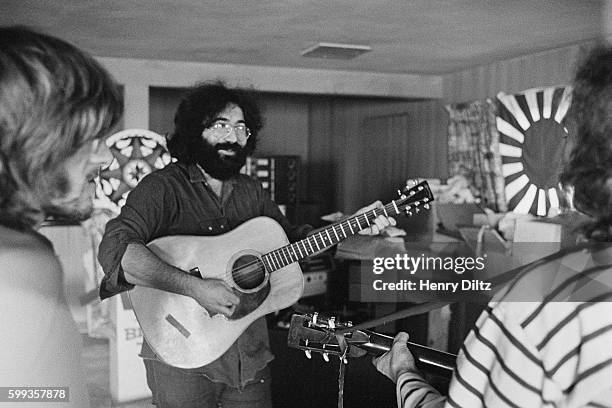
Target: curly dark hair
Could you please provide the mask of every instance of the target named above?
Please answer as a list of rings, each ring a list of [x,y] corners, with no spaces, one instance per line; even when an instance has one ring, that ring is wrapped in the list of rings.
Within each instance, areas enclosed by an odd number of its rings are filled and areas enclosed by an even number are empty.
[[[45,215],[42,207],[47,185],[51,185],[59,167],[87,142],[107,135],[119,121],[123,112],[123,96],[110,74],[93,58],[65,41],[21,26],[9,27],[0,27],[0,224],[22,229],[33,226],[43,220]]]
[[[256,147],[257,137],[263,125],[263,121],[261,113],[252,90],[240,88],[231,88],[221,81],[200,83],[188,91],[181,101],[177,109],[174,120],[175,126],[174,132],[169,136],[168,149],[173,157],[179,161],[188,164],[197,163],[196,153],[200,150],[196,148],[201,142],[201,137],[203,130],[210,126],[214,118],[230,104],[234,104],[242,109],[246,125],[250,130],[251,134],[245,147],[247,154],[252,153]]]
[[[612,236],[612,46],[599,45],[590,51],[577,70],[575,77],[570,110],[568,114],[576,130],[575,143],[568,162],[561,176],[561,183],[574,187],[574,202],[577,209],[593,217],[594,222],[584,230],[590,238],[610,240]]]

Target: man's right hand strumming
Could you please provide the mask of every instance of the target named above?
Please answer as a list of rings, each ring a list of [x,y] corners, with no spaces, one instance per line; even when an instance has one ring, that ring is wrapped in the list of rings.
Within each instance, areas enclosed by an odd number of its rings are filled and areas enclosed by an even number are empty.
[[[154,288],[188,296],[194,299],[212,315],[217,314],[222,314],[230,317],[239,303],[239,299],[232,290],[223,280],[215,279],[202,279],[191,275],[185,271],[176,268],[163,261],[153,253],[145,246],[139,243],[131,243],[127,247],[122,260],[126,280],[131,284]]]
[[[223,280],[217,279],[202,279],[192,282],[188,295],[193,298],[212,315],[217,314],[222,314],[226,316],[231,316],[239,303],[240,299],[234,294],[232,290]]]

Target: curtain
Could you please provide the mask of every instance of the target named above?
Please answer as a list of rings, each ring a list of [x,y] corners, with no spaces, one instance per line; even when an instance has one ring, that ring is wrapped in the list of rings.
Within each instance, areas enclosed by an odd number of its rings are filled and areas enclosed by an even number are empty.
[[[465,177],[480,197],[482,205],[496,211],[503,212],[507,210],[504,192],[504,181],[501,170],[501,158],[499,152],[499,136],[496,126],[496,105],[491,99],[471,102],[467,104],[447,105],[446,109],[449,114],[448,141],[448,167],[450,176],[461,175]]]

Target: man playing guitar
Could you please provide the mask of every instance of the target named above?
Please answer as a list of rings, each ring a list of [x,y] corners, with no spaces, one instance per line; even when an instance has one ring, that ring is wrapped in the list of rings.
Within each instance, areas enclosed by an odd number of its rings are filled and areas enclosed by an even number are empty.
[[[224,280],[197,277],[164,261],[145,245],[160,237],[185,235],[210,236],[225,234],[247,221],[259,216],[269,217],[277,221],[291,241],[304,238],[311,230],[310,226],[293,227],[257,181],[239,173],[247,158],[254,150],[262,122],[259,110],[249,93],[240,89],[231,89],[220,83],[205,83],[191,90],[181,102],[175,116],[175,130],[168,143],[169,152],[178,161],[147,176],[130,194],[119,216],[108,223],[99,251],[99,259],[106,275],[100,287],[100,297],[106,298],[139,285],[190,297],[211,315],[232,316],[241,300]],[[160,407],[216,407],[221,403],[225,407],[271,407],[268,362],[272,359],[265,320],[260,318],[251,323],[222,356],[201,367],[185,369],[166,364],[148,343],[146,329],[141,355],[144,359],[148,383],[153,393],[153,400]],[[369,234],[376,234],[395,220],[381,215],[372,220],[371,227],[363,230]],[[191,333],[168,315],[165,319],[170,321],[188,337]],[[382,206],[378,201],[360,211],[367,211]]]

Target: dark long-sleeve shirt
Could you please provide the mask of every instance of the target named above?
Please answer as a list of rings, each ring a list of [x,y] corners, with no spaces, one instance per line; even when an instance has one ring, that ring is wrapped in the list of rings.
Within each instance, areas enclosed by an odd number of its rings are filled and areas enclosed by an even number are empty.
[[[268,216],[278,221],[292,241],[303,238],[310,230],[309,226],[293,227],[258,182],[242,174],[224,182],[220,199],[208,186],[203,174],[197,166],[174,163],[145,177],[129,195],[120,215],[107,224],[105,233],[100,245],[98,257],[105,273],[100,289],[100,295],[103,299],[134,287],[124,277],[121,260],[129,243],[139,243],[144,245],[157,238],[170,235],[199,235],[212,236],[224,233],[257,216]],[[235,387],[242,387],[254,378],[256,372],[262,369],[273,357],[270,351],[265,319],[261,318],[252,323],[225,354],[213,362],[203,367],[190,370],[205,375],[212,380],[222,382]],[[159,359],[145,341],[142,350],[142,358]]]

